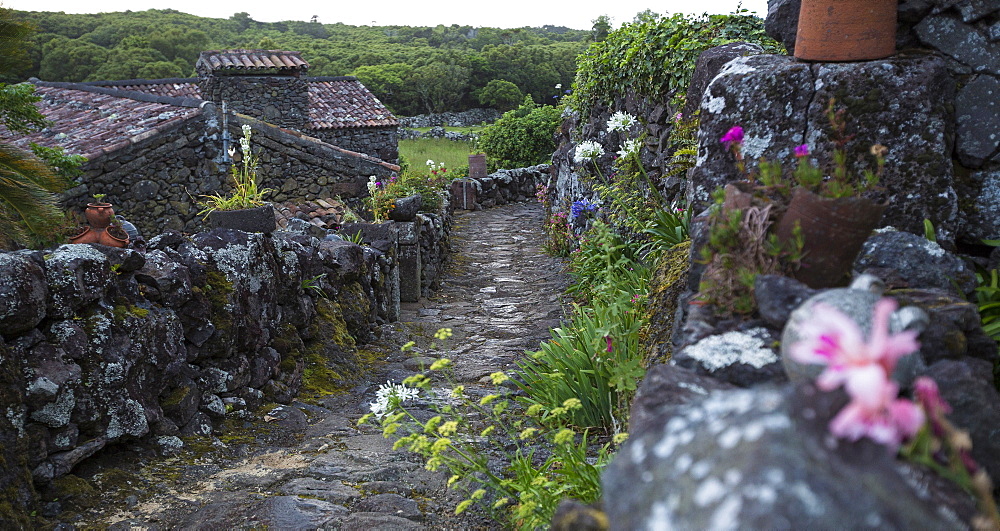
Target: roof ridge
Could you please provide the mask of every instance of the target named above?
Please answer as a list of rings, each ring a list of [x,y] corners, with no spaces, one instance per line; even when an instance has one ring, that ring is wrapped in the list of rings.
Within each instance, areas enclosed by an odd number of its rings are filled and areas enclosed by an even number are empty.
[[[193,77],[187,78],[168,78],[146,79],[109,80],[101,81],[79,82],[81,84],[95,86],[101,86],[106,85],[110,86],[133,85],[159,84],[176,83],[198,83],[201,78]]]
[[[186,107],[198,108],[207,103],[212,103],[202,99],[186,98],[182,98],[154,95],[142,92],[116,89],[70,82],[47,82],[35,79],[33,80],[28,80],[37,86],[68,89],[102,94],[140,101]]]
[[[359,81],[356,76],[308,76],[303,78],[308,82],[312,82],[314,81],[318,82],[337,81]]]

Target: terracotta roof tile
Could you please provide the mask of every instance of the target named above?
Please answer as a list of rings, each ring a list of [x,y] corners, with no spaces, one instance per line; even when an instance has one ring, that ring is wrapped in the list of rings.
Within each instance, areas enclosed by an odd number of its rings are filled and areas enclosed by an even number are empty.
[[[396,127],[399,123],[396,118],[360,81],[352,77],[340,77],[336,78],[310,78],[309,96],[311,105],[309,115],[311,129],[332,129],[362,126],[373,127]]]
[[[201,110],[189,100],[162,98],[158,101],[142,101],[105,90],[88,87],[80,89],[41,85],[36,87],[36,93],[44,98],[35,105],[54,124],[42,131],[28,135],[14,135],[0,126],[0,137],[26,149],[31,141],[49,147],[63,147],[67,153],[81,155],[93,158],[139,141],[161,130],[172,127],[199,114]]]
[[[309,64],[301,58],[300,52],[275,50],[258,50],[238,49],[231,50],[203,51],[200,55],[196,65],[196,70],[203,75],[217,71],[258,73],[262,71],[280,71],[303,72],[309,68]]]
[[[399,123],[395,116],[359,81],[353,77],[315,77],[306,79],[309,83],[309,129],[335,129],[355,127],[396,127]],[[134,80],[90,83],[97,86],[111,87],[163,96],[197,98],[201,96],[197,78],[182,79],[150,80]]]

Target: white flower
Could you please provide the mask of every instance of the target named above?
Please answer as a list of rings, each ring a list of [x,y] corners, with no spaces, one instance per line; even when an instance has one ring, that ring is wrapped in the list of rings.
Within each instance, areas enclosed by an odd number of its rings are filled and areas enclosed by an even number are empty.
[[[376,393],[376,401],[370,403],[370,410],[376,417],[381,418],[393,408],[405,401],[417,398],[419,394],[419,389],[409,388],[401,384],[394,384],[387,380],[386,384],[380,386]]]
[[[429,159],[426,161],[426,165],[430,167],[432,167],[436,164],[435,163],[433,160]]]
[[[585,141],[578,144],[573,158],[576,163],[581,163],[601,156],[605,153],[602,145],[595,141]]]
[[[636,118],[630,114],[624,112],[618,111],[610,117],[607,123],[607,127],[609,131],[626,131],[637,122]]]
[[[370,195],[374,195],[377,188],[377,180],[376,176],[372,175],[369,179],[367,186]]]
[[[562,84],[560,83],[559,83],[555,85],[555,89],[560,89],[562,88]]]
[[[633,154],[638,153],[641,146],[639,139],[631,139],[626,141],[622,144],[622,148],[617,152],[619,156],[623,158]]]
[[[244,137],[250,137],[252,133],[252,130],[249,124],[242,124],[242,129]]]

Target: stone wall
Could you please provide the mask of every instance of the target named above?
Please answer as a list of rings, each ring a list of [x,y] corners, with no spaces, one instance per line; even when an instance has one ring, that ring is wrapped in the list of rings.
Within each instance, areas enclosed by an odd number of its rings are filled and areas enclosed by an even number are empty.
[[[242,113],[272,124],[297,130],[305,130],[308,121],[309,95],[308,83],[304,78],[288,76],[209,75],[198,80],[203,99],[213,102],[221,107],[223,102],[227,103],[229,112]]]
[[[485,123],[492,123],[498,119],[501,114],[497,110],[489,108],[478,108],[460,112],[450,112],[434,114],[427,114],[410,117],[400,118],[400,127],[409,128],[421,128],[439,126],[470,126],[479,125]]]
[[[552,168],[547,163],[525,168],[499,170],[483,178],[475,179],[471,178],[454,180],[451,185],[451,200],[456,209],[476,210],[534,198],[537,186],[541,184],[548,184],[551,179]]]
[[[205,228],[197,203],[205,194],[230,194],[231,180],[222,145],[222,119],[219,108],[209,103],[203,103],[201,114],[169,130],[161,131],[87,162],[84,175],[79,179],[83,184],[64,193],[64,206],[81,210],[94,194],[103,193],[115,205],[116,213],[133,223],[147,236],[171,229],[192,233]],[[363,154],[347,150],[310,137],[273,126],[245,116],[230,115],[228,122],[232,146],[238,147],[242,123],[250,124],[253,129],[252,145],[260,160],[258,173],[261,186],[274,189],[265,199],[275,202],[337,196],[352,198],[367,193],[364,185],[369,175],[384,176],[399,170],[397,166]]]
[[[180,436],[212,434],[226,418],[244,416],[266,401],[289,402],[303,386],[305,368],[326,366],[340,375],[359,374],[354,343],[372,341],[377,324],[393,319],[393,262],[384,253],[335,238],[318,239],[300,232],[280,231],[271,236],[218,229],[188,237],[172,231],[151,239],[147,253],[94,245],[64,245],[49,251],[23,251],[0,254],[0,377],[4,385],[0,437],[5,451],[21,448],[23,454],[0,461],[5,499],[22,507],[32,500],[27,470],[38,484],[45,484],[107,446],[136,439],[153,441],[166,453],[182,444]],[[349,381],[318,382],[326,386],[349,385]]]
[[[350,128],[311,130],[308,133],[325,142],[348,150],[367,154],[390,163],[398,163],[399,155],[398,151],[399,129],[395,127],[354,127]]]

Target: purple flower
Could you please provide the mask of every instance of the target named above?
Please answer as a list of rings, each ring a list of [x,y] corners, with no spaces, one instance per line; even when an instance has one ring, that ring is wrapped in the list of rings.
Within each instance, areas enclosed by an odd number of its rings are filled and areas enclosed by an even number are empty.
[[[607,345],[606,350],[607,353],[612,353],[613,351],[613,341],[611,336],[609,335],[605,335],[607,336],[604,336]]]
[[[720,142],[725,143],[728,145],[737,144],[742,144],[744,137],[744,132],[742,126],[734,126],[726,132],[727,133],[720,138]]]
[[[794,157],[800,158],[809,156],[809,148],[807,144],[802,144],[794,148]]]

